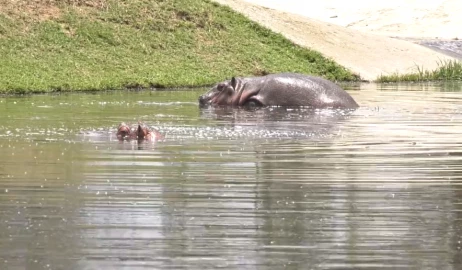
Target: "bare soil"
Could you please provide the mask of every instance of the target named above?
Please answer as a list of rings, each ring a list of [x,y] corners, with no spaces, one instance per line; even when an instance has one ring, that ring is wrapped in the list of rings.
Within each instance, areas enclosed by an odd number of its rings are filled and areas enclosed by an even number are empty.
[[[213,0],[227,6],[268,28],[285,36],[296,44],[318,51],[361,76],[363,80],[372,81],[381,75],[403,74],[417,71],[417,68],[429,70],[436,69],[441,62],[457,59],[447,55],[417,44],[409,40],[399,39],[357,30],[295,14],[268,8],[252,4],[243,0]]]
[[[61,14],[60,6],[64,4],[79,7],[105,8],[107,0],[0,0],[0,12],[14,18],[20,17],[30,22],[37,21],[43,21],[58,18]]]

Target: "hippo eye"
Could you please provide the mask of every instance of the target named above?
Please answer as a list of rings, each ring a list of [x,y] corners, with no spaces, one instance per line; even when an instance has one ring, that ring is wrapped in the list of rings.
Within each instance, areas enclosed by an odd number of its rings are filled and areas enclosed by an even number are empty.
[[[221,83],[217,85],[217,90],[221,92],[221,90],[222,92],[225,87],[225,85]]]

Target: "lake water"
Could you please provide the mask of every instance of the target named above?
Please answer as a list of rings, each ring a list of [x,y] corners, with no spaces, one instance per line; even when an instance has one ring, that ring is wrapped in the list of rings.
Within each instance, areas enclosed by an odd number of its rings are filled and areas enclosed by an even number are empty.
[[[352,112],[325,110],[267,108],[251,112],[237,109],[199,109],[196,98],[206,90],[121,92],[86,94],[43,95],[0,98],[0,269],[341,269],[458,269],[462,268],[462,83],[344,85],[362,107]],[[139,120],[165,134],[165,140],[149,143],[118,142],[113,134],[121,121],[135,123]]]

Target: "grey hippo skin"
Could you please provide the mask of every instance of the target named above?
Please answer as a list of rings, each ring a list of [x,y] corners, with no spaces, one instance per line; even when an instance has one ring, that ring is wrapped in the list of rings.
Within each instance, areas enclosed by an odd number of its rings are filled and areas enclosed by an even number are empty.
[[[358,107],[357,103],[347,92],[337,85],[328,80],[318,77],[294,73],[280,73],[278,74],[272,74],[260,77],[234,77],[230,80],[219,83],[206,93],[199,97],[199,102],[202,107],[210,105],[215,106],[306,106],[316,108],[338,108],[353,109]]]

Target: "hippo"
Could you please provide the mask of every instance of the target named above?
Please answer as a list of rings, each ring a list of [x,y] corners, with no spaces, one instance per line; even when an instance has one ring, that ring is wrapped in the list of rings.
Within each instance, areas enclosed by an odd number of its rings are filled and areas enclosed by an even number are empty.
[[[135,127],[131,127],[127,124],[125,122],[121,122],[123,123],[119,124],[116,135],[118,140],[121,141],[126,140],[130,140],[137,139],[136,129]]]
[[[211,105],[214,106],[243,106],[247,107],[278,106],[307,106],[315,108],[331,108],[354,109],[359,107],[355,100],[343,89],[331,81],[318,77],[295,73],[280,73],[257,77],[234,77],[230,80],[218,83],[206,93],[199,97],[199,106],[204,107]]]
[[[137,132],[137,136],[138,140],[149,140],[147,141],[155,140],[159,140],[164,138],[165,137],[156,130],[152,129],[150,129],[146,124],[142,123],[139,123],[138,126]]]
[[[163,139],[163,135],[159,133],[159,132],[155,130],[151,130],[146,124],[142,123],[138,123],[138,125],[136,126],[131,126],[123,122],[118,126],[117,133],[117,137],[119,141],[129,140],[133,140],[138,139],[136,140],[141,141],[145,140],[147,141]]]

